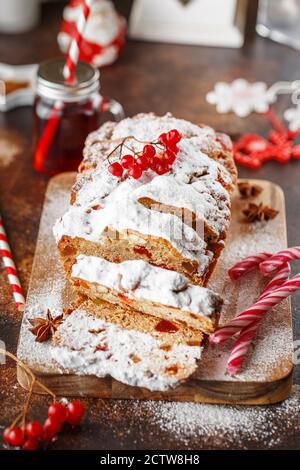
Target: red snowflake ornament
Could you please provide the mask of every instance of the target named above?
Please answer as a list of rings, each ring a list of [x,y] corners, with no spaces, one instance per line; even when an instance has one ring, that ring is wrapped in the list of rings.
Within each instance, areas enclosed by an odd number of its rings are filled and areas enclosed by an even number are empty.
[[[265,162],[273,160],[283,164],[288,163],[292,158],[300,160],[300,145],[293,142],[300,132],[296,131],[287,130],[277,119],[271,110],[268,114],[274,128],[269,132],[267,140],[264,138],[256,134],[247,134],[241,137],[233,146],[233,152],[235,161],[240,165],[255,169],[261,167]]]

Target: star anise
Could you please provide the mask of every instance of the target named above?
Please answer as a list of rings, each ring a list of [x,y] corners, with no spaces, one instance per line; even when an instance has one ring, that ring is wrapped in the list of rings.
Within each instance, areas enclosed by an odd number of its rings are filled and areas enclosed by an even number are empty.
[[[54,318],[52,316],[49,309],[47,311],[46,318],[37,317],[35,318],[29,319],[30,324],[34,327],[29,329],[36,337],[35,341],[39,342],[43,342],[48,340],[49,338],[53,336],[59,326],[63,321],[63,314],[60,315]]]
[[[258,196],[263,190],[263,188],[261,186],[257,185],[252,185],[247,181],[242,181],[244,182],[239,182],[238,185],[239,192],[242,198],[245,199]]]
[[[267,221],[276,217],[279,212],[279,211],[276,210],[262,203],[259,204],[249,203],[247,207],[242,211],[246,218],[246,221],[250,223],[257,221]]]

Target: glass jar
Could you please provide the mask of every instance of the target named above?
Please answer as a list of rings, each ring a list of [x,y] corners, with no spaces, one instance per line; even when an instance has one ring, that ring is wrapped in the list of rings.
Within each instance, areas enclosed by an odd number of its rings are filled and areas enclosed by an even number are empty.
[[[103,121],[103,113],[107,111],[111,113],[116,122],[124,117],[123,107],[114,100],[108,100],[102,97],[99,92],[100,84],[100,72],[87,63],[79,62],[76,68],[74,84],[69,85],[64,82],[63,69],[66,60],[62,58],[49,60],[40,64],[37,74],[36,93],[33,109],[33,132],[34,166],[35,170],[51,176],[60,172],[77,170],[79,164],[82,159],[82,152],[87,135],[98,128]]]
[[[260,0],[259,5],[257,24],[257,33],[264,37],[268,37],[274,41],[285,44],[300,50],[300,0]]]

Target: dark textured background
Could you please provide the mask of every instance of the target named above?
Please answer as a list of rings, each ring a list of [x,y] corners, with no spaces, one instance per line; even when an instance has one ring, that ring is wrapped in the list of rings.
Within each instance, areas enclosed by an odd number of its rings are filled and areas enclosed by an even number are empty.
[[[103,94],[113,97],[123,103],[127,116],[143,111],[153,111],[160,114],[170,111],[180,117],[196,122],[204,122],[235,137],[246,132],[266,133],[270,126],[264,116],[253,114],[244,120],[231,115],[219,115],[205,100],[205,96],[217,80],[231,81],[238,77],[244,77],[251,81],[262,80],[270,84],[278,80],[292,80],[300,78],[300,53],[291,49],[257,37],[241,50],[171,45],[165,45],[128,41],[124,52],[118,63],[101,70],[101,84]],[[33,172],[31,161],[31,108],[27,107],[0,114],[0,137],[10,140],[22,149],[12,165],[5,167],[0,166],[0,206],[19,271],[22,284],[27,290],[47,178]],[[175,448],[179,445],[156,429],[150,429],[145,416],[145,426],[131,425],[130,404],[117,406],[108,401],[87,399],[88,409],[82,432],[78,430],[63,436],[54,444],[54,448]],[[33,32],[22,35],[0,35],[0,61],[15,64],[38,62],[59,54],[56,40],[62,5],[55,4],[43,6],[42,24]],[[286,199],[289,245],[300,245],[300,205],[300,162],[294,162],[284,166],[274,163],[267,164],[259,171],[252,171],[240,168],[239,176],[269,179],[283,187]],[[0,425],[8,424],[17,413],[26,396],[16,383],[14,365],[10,362],[0,368]],[[0,271],[0,338],[5,340],[7,349],[14,352],[16,348],[21,318],[14,307],[4,271]],[[293,310],[295,338],[300,338],[299,307],[300,294],[293,297]],[[226,437],[219,439],[218,444],[203,444],[194,438],[187,444],[187,448],[213,447],[226,448]],[[46,399],[37,397],[35,410],[38,417],[44,413]],[[294,433],[286,436],[286,448],[300,447]],[[131,1],[116,1],[120,10],[127,14]],[[280,112],[288,106],[288,98],[281,98],[275,108]],[[295,382],[300,382],[300,368],[296,367]]]

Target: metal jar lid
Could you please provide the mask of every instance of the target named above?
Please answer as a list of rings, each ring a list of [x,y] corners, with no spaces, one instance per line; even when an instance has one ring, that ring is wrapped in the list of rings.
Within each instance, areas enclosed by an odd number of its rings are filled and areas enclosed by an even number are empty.
[[[78,62],[75,73],[75,77],[74,84],[70,85],[66,84],[63,75],[63,70],[65,62],[65,58],[57,58],[40,63],[37,73],[36,92],[39,96],[54,100],[59,100],[67,102],[76,102],[88,97],[94,92],[99,90],[100,83],[99,81],[100,75],[98,70],[93,68],[92,66],[84,62]]]

